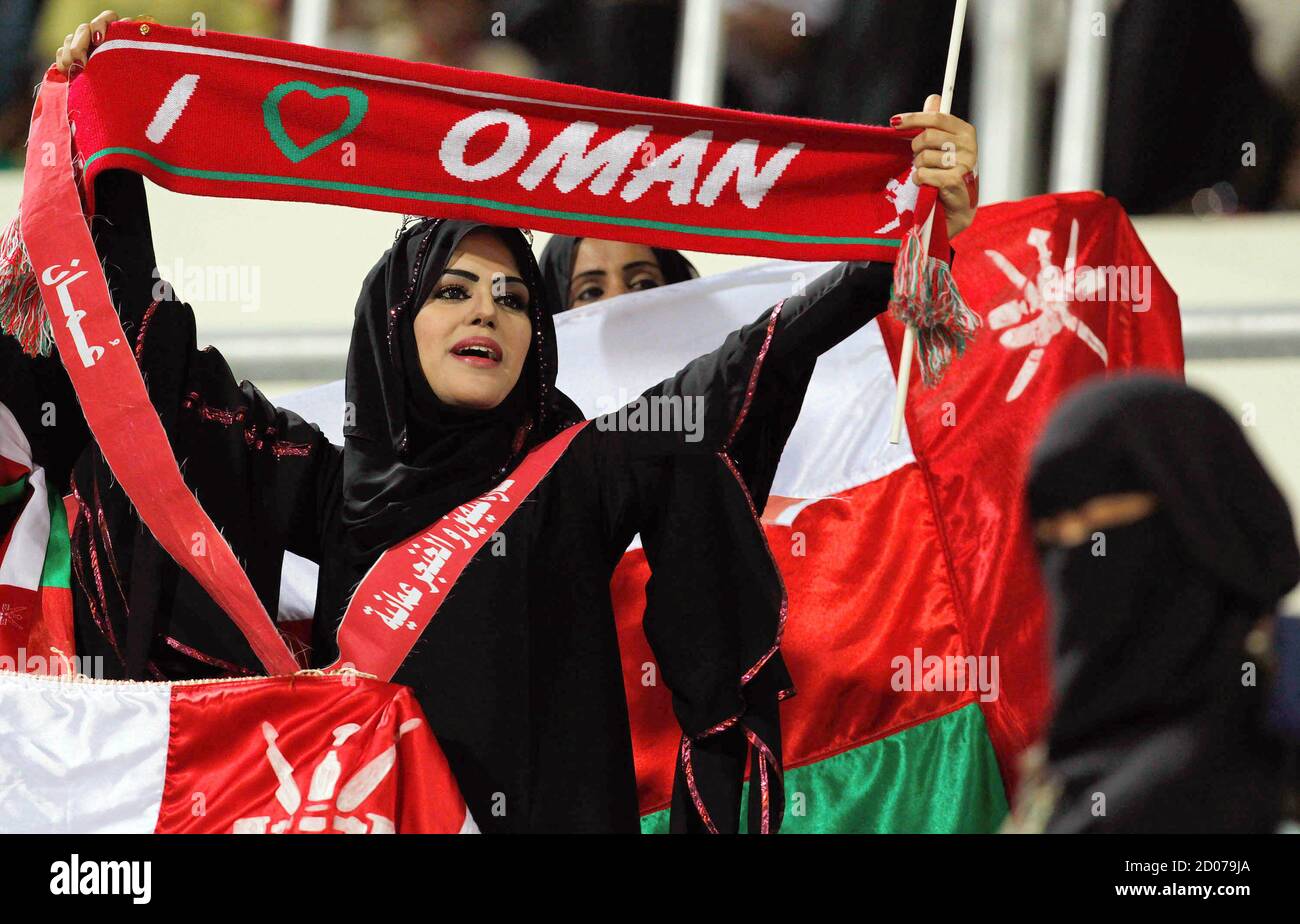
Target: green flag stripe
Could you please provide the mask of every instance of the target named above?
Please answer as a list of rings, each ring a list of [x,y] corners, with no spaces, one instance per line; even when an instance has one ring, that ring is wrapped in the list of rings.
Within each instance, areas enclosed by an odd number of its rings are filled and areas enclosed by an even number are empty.
[[[786,809],[782,833],[989,833],[997,830],[1007,812],[1005,793],[979,705],[970,704],[948,714],[827,759],[785,772]],[[666,833],[670,814],[665,810],[641,818],[642,833]]]
[[[22,496],[28,484],[28,475],[23,475],[17,480],[9,484],[0,485],[0,506],[13,502]]]
[[[70,542],[65,504],[57,491],[49,490],[50,532],[39,586],[70,589]]]

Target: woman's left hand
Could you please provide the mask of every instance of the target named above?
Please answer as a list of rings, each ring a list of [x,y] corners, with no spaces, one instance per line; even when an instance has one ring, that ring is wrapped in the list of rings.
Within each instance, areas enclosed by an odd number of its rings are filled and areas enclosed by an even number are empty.
[[[976,130],[974,126],[952,115],[939,113],[941,98],[932,94],[926,101],[923,112],[897,115],[891,119],[891,126],[898,130],[925,129],[913,139],[914,163],[914,180],[918,185],[936,187],[946,215],[948,236],[951,240],[973,222],[978,202],[977,158],[978,151]]]

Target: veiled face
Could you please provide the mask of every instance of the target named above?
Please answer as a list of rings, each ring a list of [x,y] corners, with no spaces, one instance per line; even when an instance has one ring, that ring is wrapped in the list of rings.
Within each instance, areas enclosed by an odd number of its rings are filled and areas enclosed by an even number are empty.
[[[585,238],[577,246],[567,299],[567,307],[574,308],[598,302],[624,293],[655,288],[665,284],[665,276],[652,249],[644,245]]]
[[[422,370],[436,397],[447,405],[479,409],[495,408],[511,393],[525,365],[532,335],[532,323],[529,309],[530,295],[510,248],[492,233],[482,229],[465,236],[452,256],[424,306],[416,314],[413,326]]]

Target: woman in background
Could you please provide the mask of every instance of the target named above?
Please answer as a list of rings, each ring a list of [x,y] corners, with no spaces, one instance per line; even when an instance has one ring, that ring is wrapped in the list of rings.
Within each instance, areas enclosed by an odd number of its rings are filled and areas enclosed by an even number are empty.
[[[1240,833],[1274,831],[1281,815],[1283,746],[1265,727],[1268,630],[1280,600],[1300,579],[1300,555],[1287,505],[1231,416],[1210,398],[1175,379],[1135,376],[1086,384],[1058,407],[1034,452],[1027,491],[1053,616],[1055,708],[1046,744],[1046,773],[1036,789],[1047,832]]]
[[[555,235],[548,241],[539,262],[550,300],[557,313],[595,303],[629,292],[644,291],[696,278],[700,275],[691,262],[676,250],[615,241]]]

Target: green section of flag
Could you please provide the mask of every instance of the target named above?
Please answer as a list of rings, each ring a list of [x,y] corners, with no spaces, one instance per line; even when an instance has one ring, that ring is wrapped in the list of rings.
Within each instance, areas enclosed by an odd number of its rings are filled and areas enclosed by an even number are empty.
[[[1008,811],[1004,789],[979,705],[972,704],[885,738],[785,773],[786,810],[781,833],[989,833],[997,830]],[[666,833],[670,814],[665,810],[641,818],[642,833]]]
[[[23,475],[17,480],[8,484],[0,485],[0,505],[5,505],[21,498],[23,495],[28,483],[28,475]]]
[[[70,589],[70,539],[65,506],[57,491],[49,490],[50,530],[40,582],[40,586]]]

